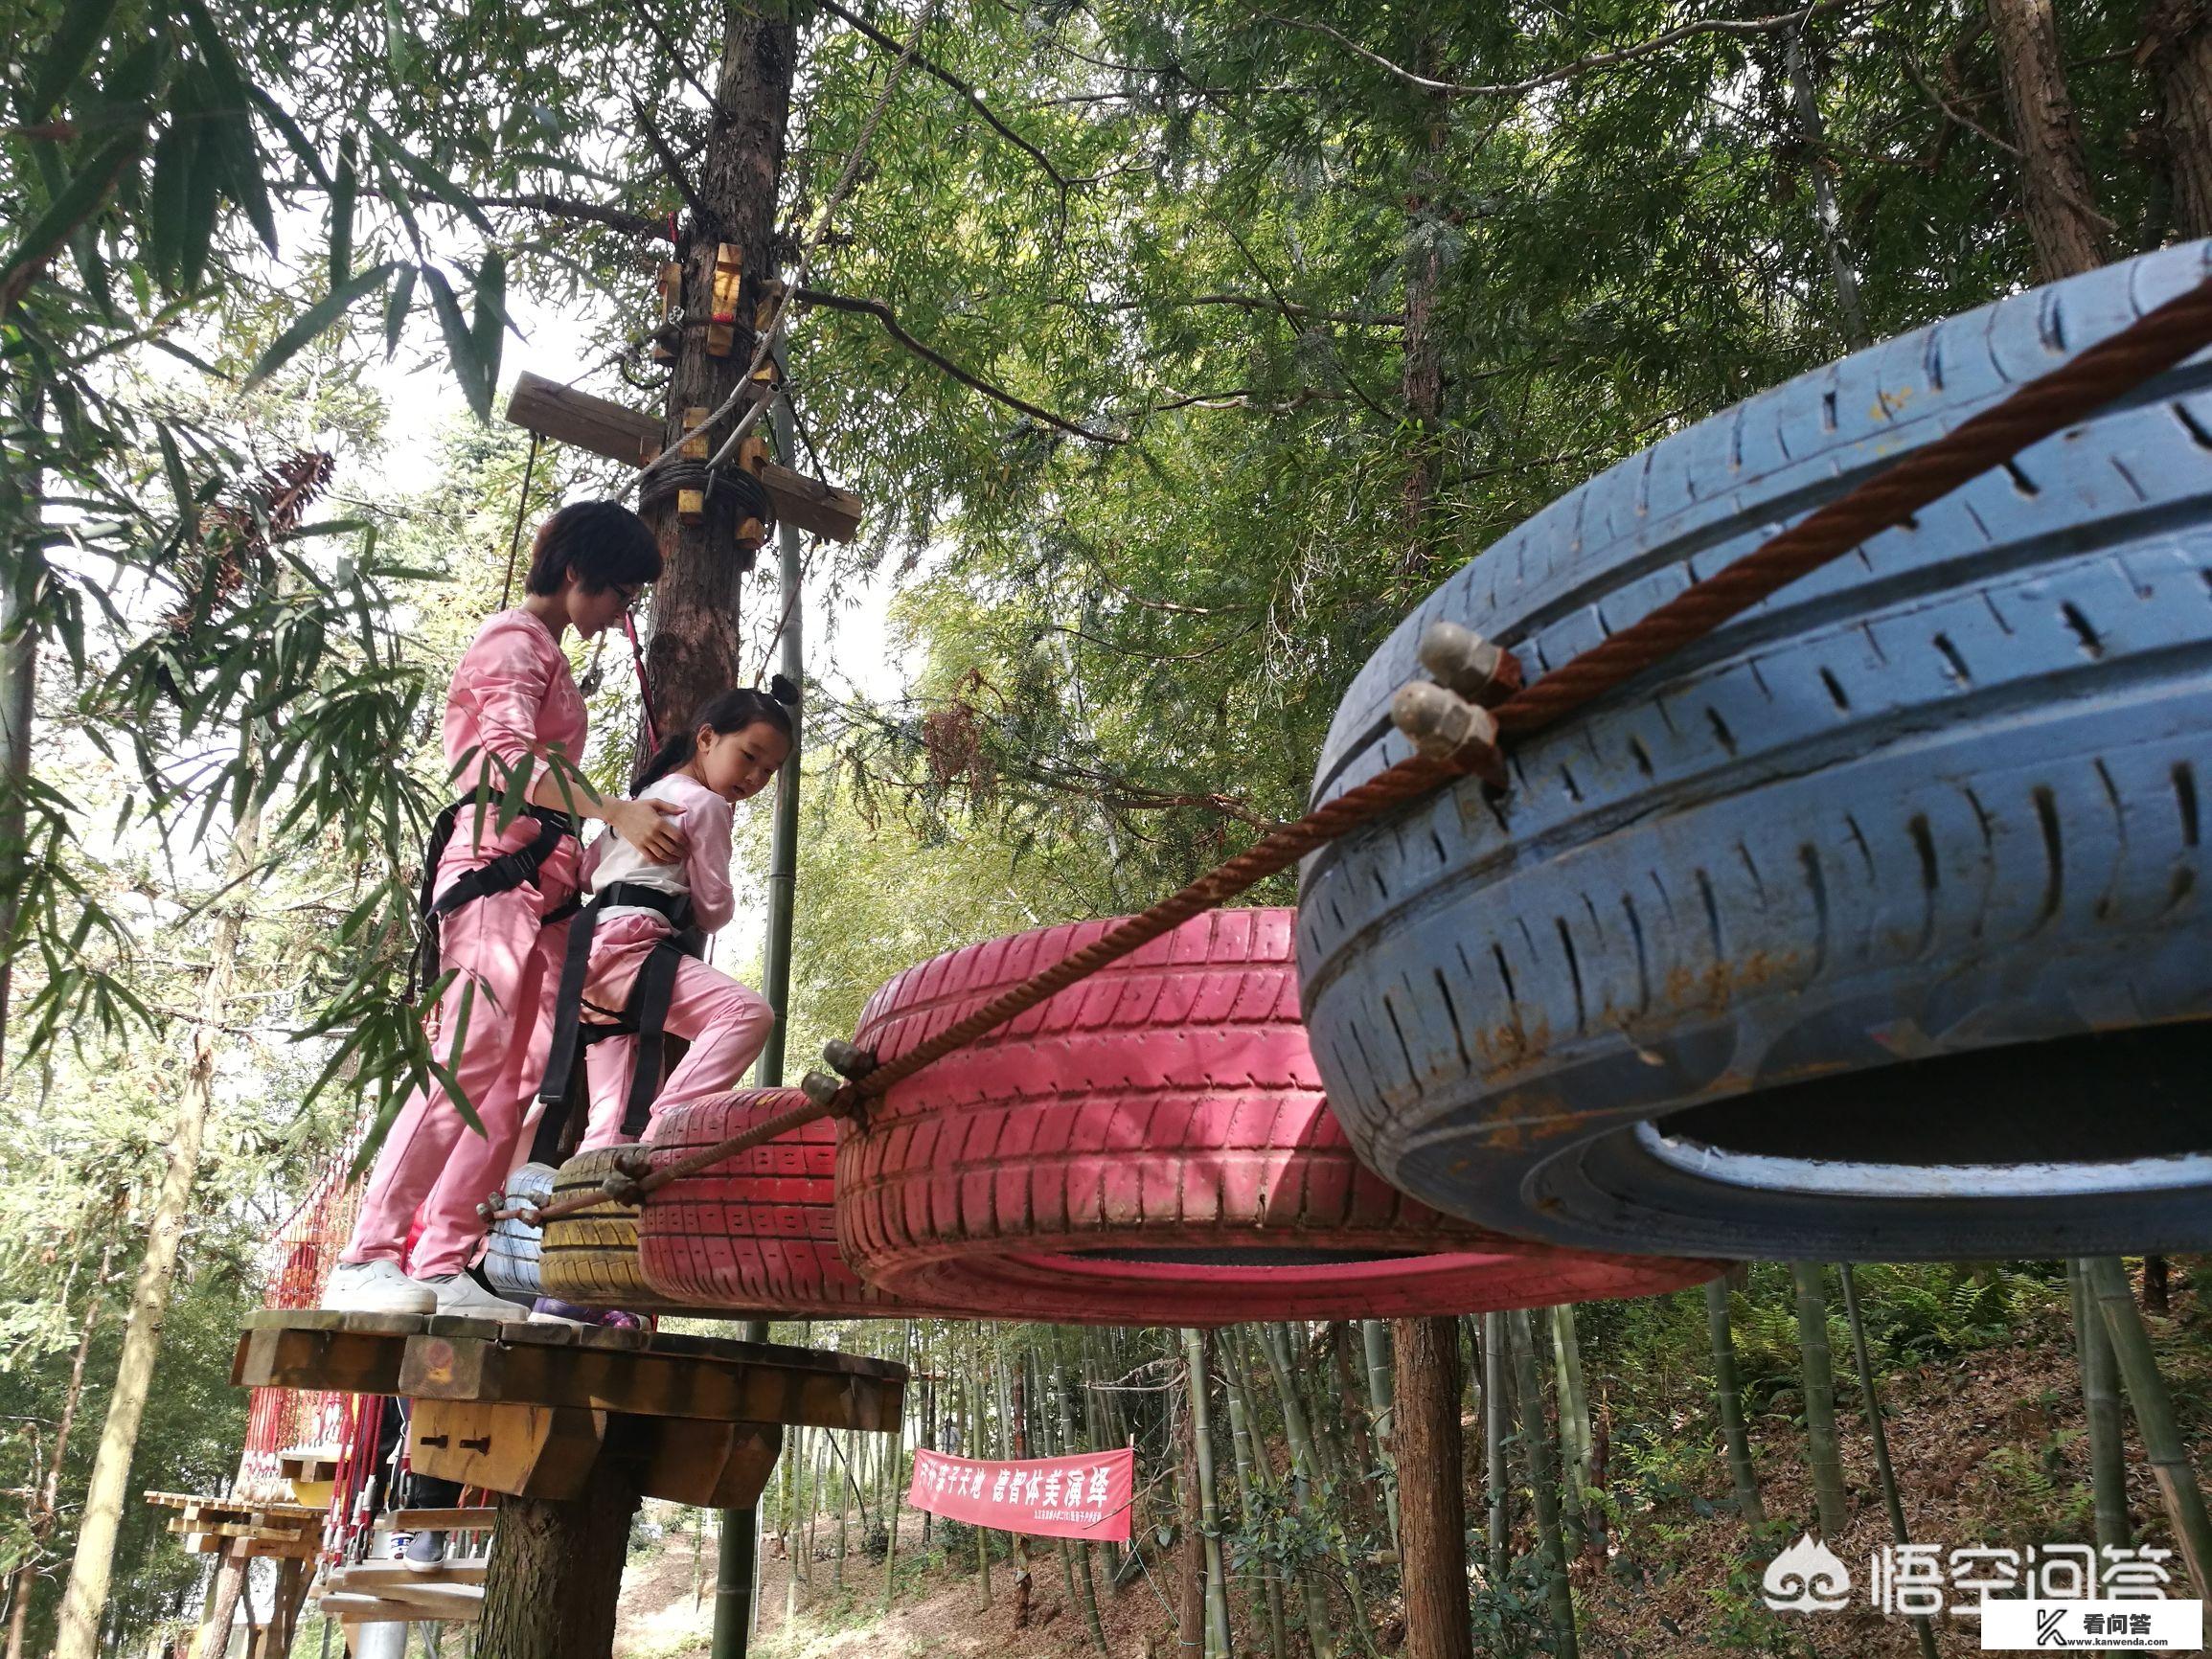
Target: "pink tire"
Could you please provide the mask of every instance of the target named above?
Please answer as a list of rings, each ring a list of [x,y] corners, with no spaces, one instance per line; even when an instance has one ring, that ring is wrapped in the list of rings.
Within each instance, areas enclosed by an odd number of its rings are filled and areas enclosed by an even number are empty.
[[[643,1277],[655,1293],[673,1302],[749,1309],[773,1317],[917,1317],[938,1311],[907,1303],[870,1285],[846,1264],[836,1245],[833,1200],[834,1125],[825,1118],[659,1189],[647,1199],[638,1223],[638,1259]],[[671,1109],[656,1120],[648,1144],[661,1160],[708,1148],[805,1101],[796,1090],[751,1090]]]
[[[1396,1192],[1359,1165],[1329,1110],[1301,1023],[1289,909],[1247,909],[1204,916],[890,1090],[838,1144],[836,1226],[845,1258],[873,1284],[902,1297],[982,1316],[1102,1324],[1220,1325],[1255,1319],[1444,1315],[1649,1294],[1699,1283],[1720,1270],[1710,1261],[1592,1254],[1521,1243],[1442,1215]],[[870,1000],[856,1040],[887,1061],[1106,931],[1110,921],[1058,926],[952,951],[901,973]]]

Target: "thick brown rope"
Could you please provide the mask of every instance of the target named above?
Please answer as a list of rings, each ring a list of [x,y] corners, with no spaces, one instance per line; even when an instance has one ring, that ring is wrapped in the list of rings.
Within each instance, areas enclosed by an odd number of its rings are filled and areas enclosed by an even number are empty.
[[[1500,737],[1528,735],[1586,705],[1797,580],[1910,517],[1945,494],[2212,344],[2212,277],[1872,477],[1756,549],[1516,693],[1494,711]],[[640,1196],[824,1116],[858,1118],[866,1102],[943,1057],[1360,826],[1467,774],[1463,766],[1418,756],[1398,762],[1289,825],[1139,915],[1118,922],[1091,944],[1012,989],[936,1036],[844,1085],[825,1106],[809,1101],[740,1135],[650,1170],[632,1184]],[[536,1212],[541,1219],[554,1219],[611,1200],[585,1193]]]

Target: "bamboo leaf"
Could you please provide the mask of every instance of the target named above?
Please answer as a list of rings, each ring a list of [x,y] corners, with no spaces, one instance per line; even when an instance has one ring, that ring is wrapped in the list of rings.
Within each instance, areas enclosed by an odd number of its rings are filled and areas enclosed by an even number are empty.
[[[124,167],[137,151],[144,138],[143,128],[135,127],[109,140],[93,154],[23,232],[0,269],[0,297],[29,284],[19,280],[27,267],[46,259],[65,243],[72,230],[97,214]]]
[[[434,305],[458,381],[478,421],[490,420],[491,391],[484,376],[472,333],[449,282],[438,267],[426,263],[421,268],[432,293]]]
[[[247,391],[261,385],[301,349],[326,330],[364,296],[382,287],[399,266],[391,261],[365,270],[334,289],[292,323],[266,350],[244,383]]]
[[[78,80],[98,47],[116,10],[117,0],[75,0],[61,9],[60,17],[34,77],[30,98],[20,110],[25,124],[41,123],[62,101],[64,96]]]
[[[387,363],[395,356],[412,306],[418,272],[414,264],[406,264],[399,269],[399,277],[387,301],[384,325]]]
[[[353,137],[349,133],[341,148],[336,173],[332,184],[330,216],[330,284],[334,289],[346,282],[352,273],[353,214],[357,186]]]

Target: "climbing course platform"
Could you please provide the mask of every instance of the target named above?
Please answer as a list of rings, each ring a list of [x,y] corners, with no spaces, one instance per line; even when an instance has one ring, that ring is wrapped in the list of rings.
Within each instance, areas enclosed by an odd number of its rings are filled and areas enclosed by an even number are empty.
[[[608,1652],[630,1516],[643,1495],[701,1507],[748,1508],[760,1494],[780,1448],[783,1424],[895,1433],[901,1421],[906,1369],[888,1362],[808,1349],[676,1335],[470,1319],[270,1309],[248,1317],[233,1364],[237,1386],[396,1396],[410,1400],[406,1453],[414,1470],[504,1495],[479,1590],[463,1567],[412,1587],[376,1562],[349,1568],[345,1584],[330,1584],[325,1608],[351,1619],[394,1619],[392,1607],[429,1593],[454,1610],[400,1617],[465,1619],[464,1604],[482,1606],[477,1650],[484,1659],[534,1659]]]

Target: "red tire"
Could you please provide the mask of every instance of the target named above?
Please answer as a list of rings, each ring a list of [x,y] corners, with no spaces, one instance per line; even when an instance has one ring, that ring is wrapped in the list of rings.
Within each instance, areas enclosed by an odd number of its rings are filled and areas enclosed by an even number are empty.
[[[638,1259],[644,1279],[656,1294],[675,1301],[755,1310],[777,1317],[913,1317],[931,1312],[871,1286],[848,1266],[837,1250],[833,1206],[834,1125],[825,1118],[656,1190],[647,1200],[638,1222]],[[797,1090],[752,1090],[671,1109],[655,1121],[648,1145],[663,1156],[696,1151],[743,1132],[758,1121],[804,1102]]]
[[[1204,916],[901,1084],[871,1105],[864,1129],[844,1131],[837,1152],[837,1236],[846,1257],[871,1283],[904,1297],[990,1316],[1103,1324],[1220,1325],[1255,1319],[1445,1315],[1646,1294],[1696,1284],[1720,1270],[1712,1262],[1605,1256],[1519,1243],[1422,1206],[1360,1167],[1328,1108],[1300,1019],[1289,909],[1245,909]],[[1100,936],[1110,921],[1059,926],[965,948],[909,969],[881,989],[865,1009],[857,1042],[889,1060],[1003,990]]]

